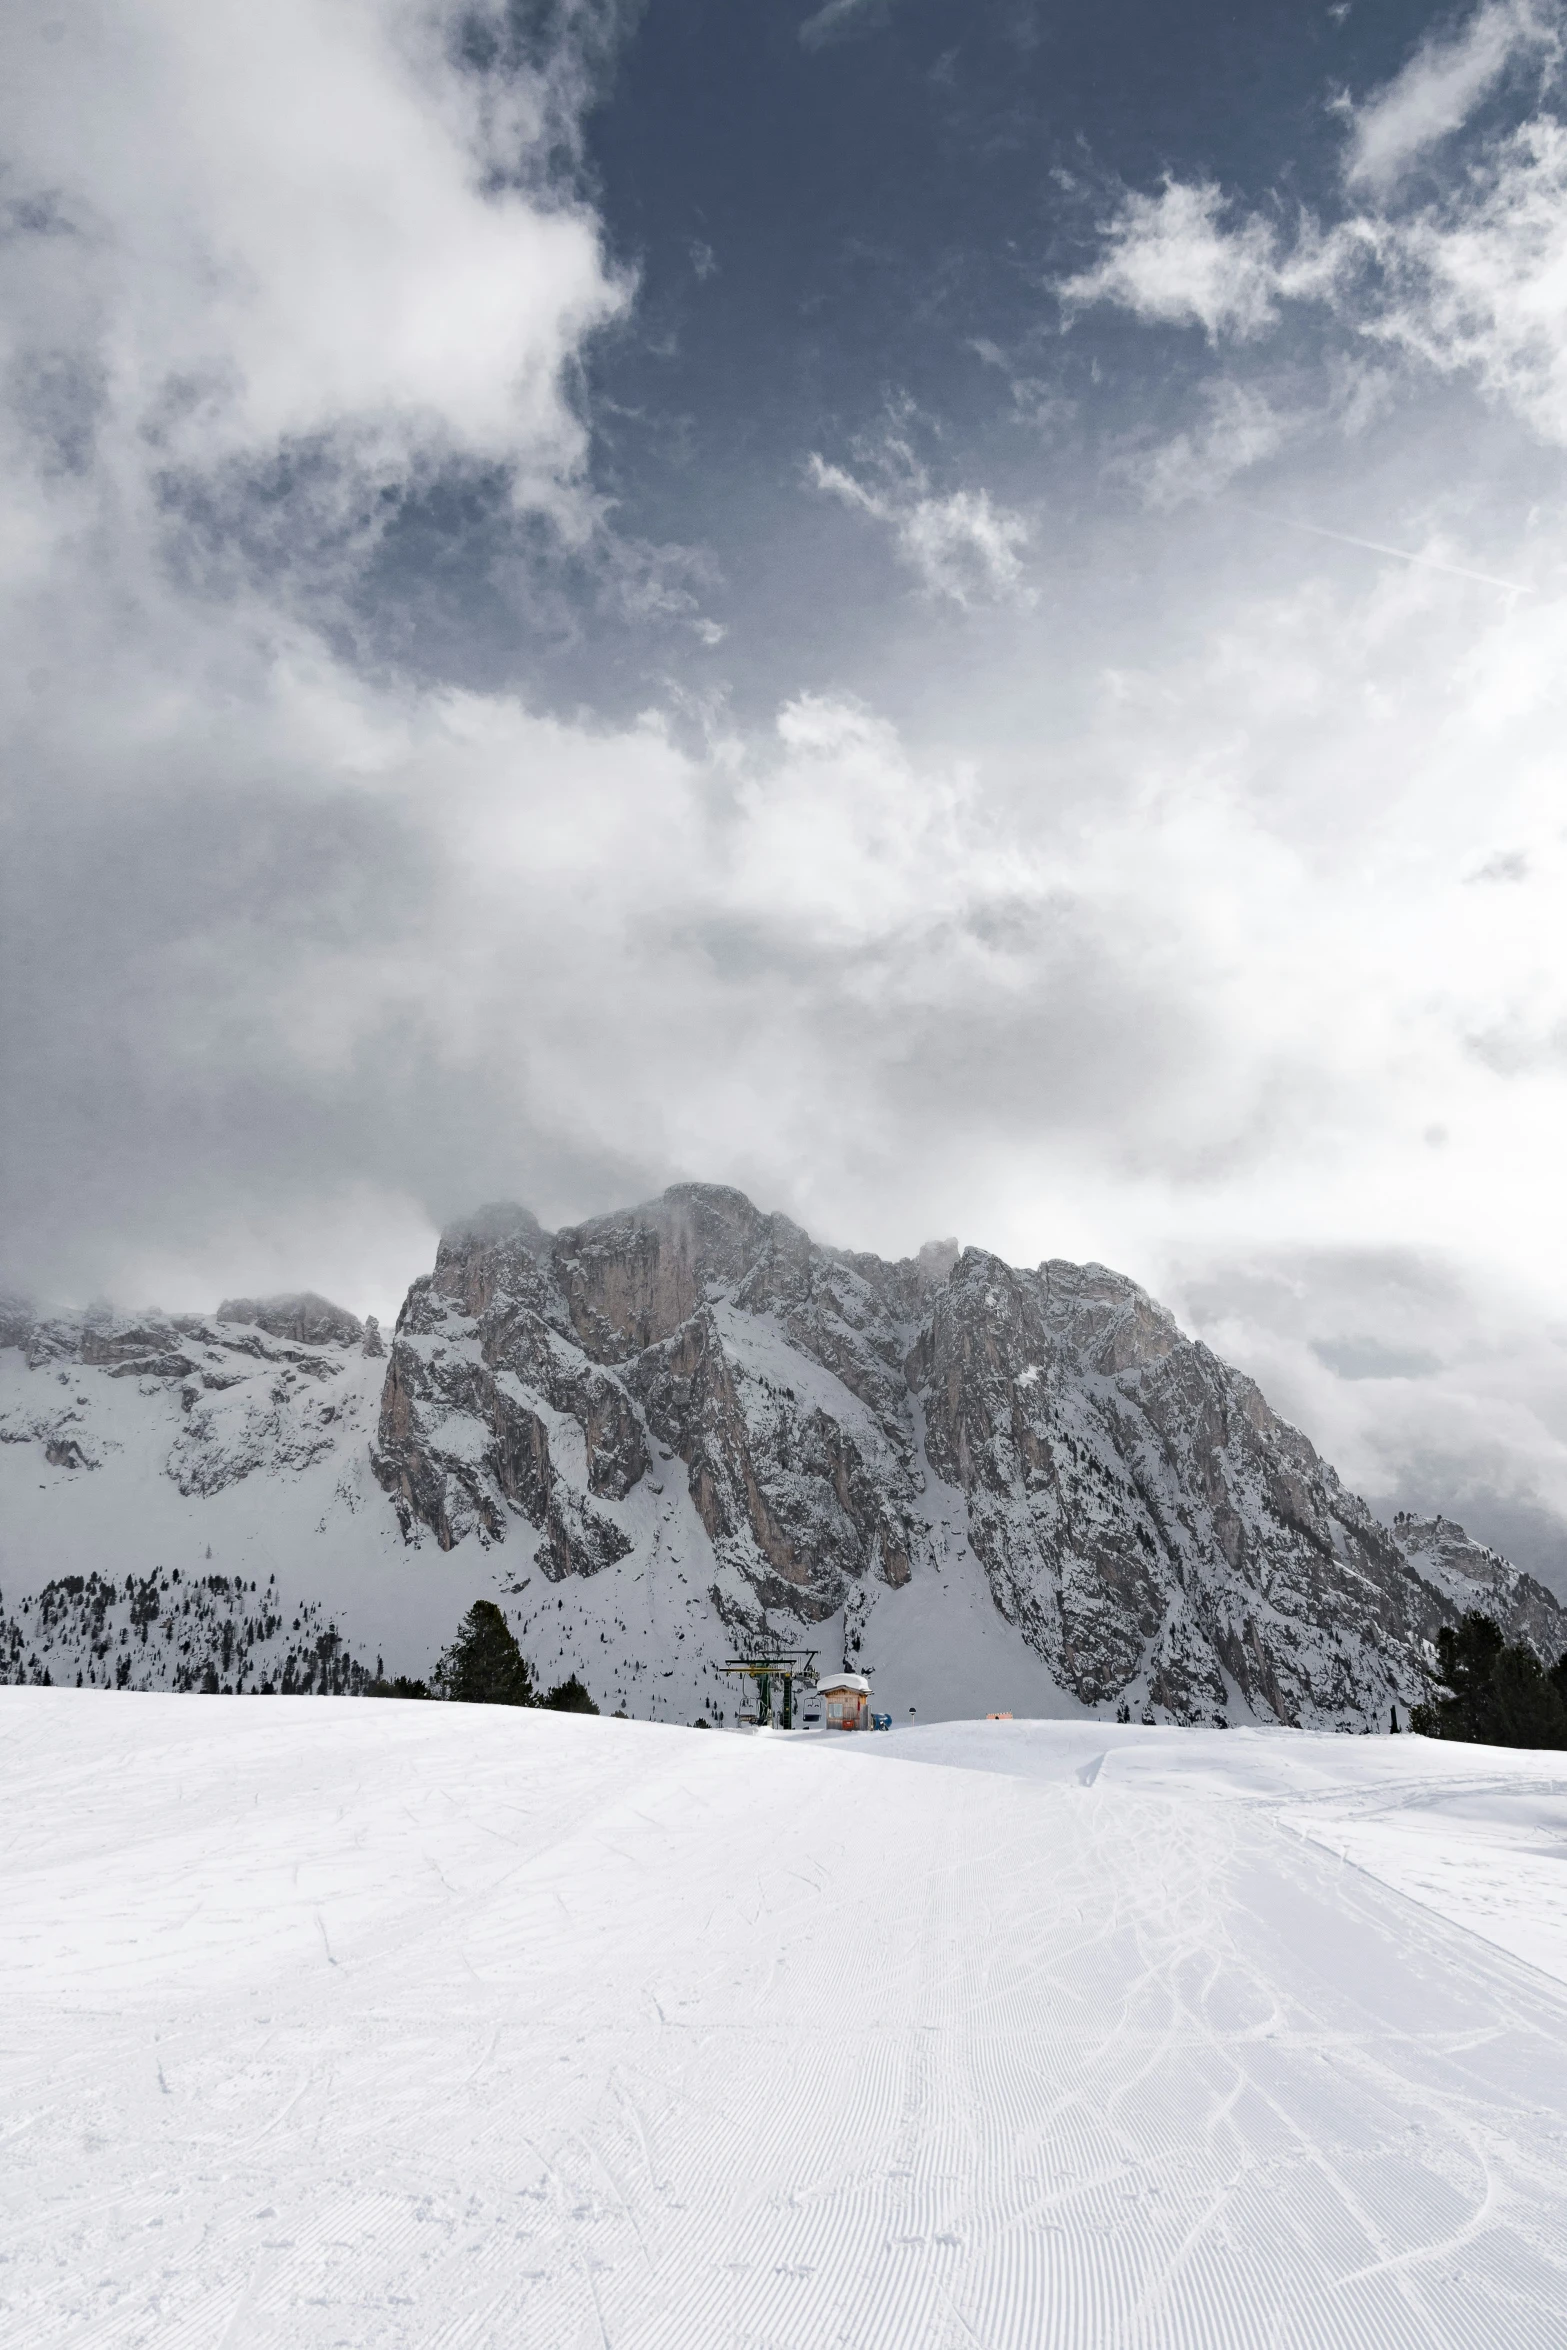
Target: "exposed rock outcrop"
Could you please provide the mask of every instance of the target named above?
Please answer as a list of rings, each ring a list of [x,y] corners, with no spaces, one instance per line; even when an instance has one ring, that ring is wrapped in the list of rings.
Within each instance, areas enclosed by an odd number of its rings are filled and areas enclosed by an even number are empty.
[[[681,1185],[647,1206],[548,1235],[525,1209],[493,1206],[444,1235],[434,1272],[410,1291],[391,1349],[374,1465],[410,1535],[427,1526],[442,1545],[528,1539],[546,1576],[592,1575],[648,1544],[648,1500],[678,1459],[696,1523],[664,1553],[703,1576],[722,1625],[776,1638],[862,1611],[872,1588],[894,1592],[970,1545],[998,1609],[1062,1688],[1090,1707],[1118,1703],[1173,1720],[1251,1718],[1358,1725],[1424,1693],[1424,1644],[1461,1606],[1481,1604],[1553,1657],[1567,1633],[1551,1595],[1452,1528],[1384,1527],[1264,1398],[1131,1282],[1101,1267],[1050,1262],[1030,1271],[942,1242],[899,1264],[817,1246],[794,1224],[723,1188]]]
[[[217,1321],[252,1324],[274,1337],[307,1345],[361,1344],[366,1329],[355,1316],[315,1293],[306,1291],[259,1299],[238,1298],[222,1301],[217,1310]]]
[[[364,1444],[357,1391],[346,1375],[364,1335],[358,1319],[320,1298],[307,1296],[268,1301],[227,1300],[217,1316],[118,1313],[106,1307],[40,1316],[17,1308],[9,1338],[34,1371],[53,1371],[53,1378],[36,1386],[25,1405],[0,1409],[0,1443],[38,1443],[50,1465],[90,1471],[123,1443],[115,1414],[96,1407],[93,1378],[129,1382],[149,1396],[163,1394],[172,1408],[161,1445],[161,1466],[184,1494],[212,1495],[259,1470],[290,1474],[321,1458],[349,1439]]]
[[[728,1697],[718,1669],[733,1643],[766,1638],[897,1665],[919,1701],[970,1707],[1006,1677],[1006,1704],[1126,1711],[1136,1718],[1377,1726],[1427,1693],[1428,1642],[1465,1607],[1481,1606],[1551,1661],[1567,1642],[1567,1619],[1548,1593],[1444,1519],[1379,1521],[1258,1392],[1121,1275],[1053,1260],[1030,1270],[942,1241],[899,1263],[825,1247],[732,1190],[689,1185],[640,1208],[548,1234],[524,1208],[494,1206],[447,1230],[431,1273],[414,1282],[383,1358],[379,1329],[313,1296],[227,1301],[216,1317],[0,1307],[0,1453],[8,1495],[0,1561],[18,1670],[106,1672],[101,1640],[42,1594],[73,1573],[143,1586],[267,1583],[294,1593],[271,1634],[278,1670],[300,1671],[308,1602],[374,1626],[377,1590],[395,1581],[425,1648],[399,1662],[425,1667],[475,1587],[515,1598],[520,1628],[557,1679],[578,1671],[605,1702],[682,1717]],[[198,1654],[194,1632],[149,1645],[133,1627],[132,1686],[176,1685]]]

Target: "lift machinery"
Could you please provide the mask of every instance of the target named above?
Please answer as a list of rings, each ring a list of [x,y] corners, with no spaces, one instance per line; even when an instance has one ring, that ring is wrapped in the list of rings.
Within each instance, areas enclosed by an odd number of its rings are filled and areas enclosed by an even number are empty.
[[[788,1730],[794,1727],[793,1686],[797,1676],[809,1683],[814,1677],[815,1649],[803,1650],[773,1650],[763,1654],[729,1659],[721,1669],[724,1673],[750,1678],[757,1687],[757,1717],[759,1726],[771,1726],[772,1718],[773,1683],[781,1682],[781,1728]]]

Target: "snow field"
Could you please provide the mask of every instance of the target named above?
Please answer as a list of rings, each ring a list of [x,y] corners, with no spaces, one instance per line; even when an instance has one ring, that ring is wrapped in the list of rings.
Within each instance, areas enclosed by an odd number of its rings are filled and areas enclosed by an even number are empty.
[[[749,1737],[545,1714],[354,1701],[127,1696],[0,1690],[6,2021],[0,2336],[30,2345],[461,2350],[709,2350],[969,2350],[1560,2346],[1567,2309],[1567,1935],[1537,1921],[1532,1966],[1448,1916],[1509,1881],[1528,1888],[1567,1852],[1561,1759],[1285,1732],[1152,1732],[1081,1723],[956,1724],[865,1741]],[[1417,1901],[1369,1873],[1356,1836],[1379,1865],[1428,1878]]]

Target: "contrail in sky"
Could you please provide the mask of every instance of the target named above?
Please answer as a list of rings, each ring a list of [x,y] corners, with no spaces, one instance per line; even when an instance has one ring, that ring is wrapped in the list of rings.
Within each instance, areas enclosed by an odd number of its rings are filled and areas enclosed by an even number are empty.
[[[1505,580],[1434,558],[1260,509],[1244,506],[1239,509],[1255,518],[1432,569],[1517,594],[1531,594],[1536,592],[1531,586]]]

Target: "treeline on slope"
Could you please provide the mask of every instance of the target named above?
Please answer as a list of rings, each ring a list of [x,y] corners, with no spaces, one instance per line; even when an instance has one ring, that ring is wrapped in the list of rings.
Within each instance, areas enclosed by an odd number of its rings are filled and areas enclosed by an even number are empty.
[[[58,1577],[20,1601],[15,1617],[0,1609],[0,1685],[170,1690],[176,1693],[402,1697],[535,1705],[558,1711],[597,1713],[599,1709],[576,1674],[541,1694],[499,1607],[478,1601],[427,1682],[402,1675],[387,1677],[378,1658],[374,1670],[354,1656],[318,1601],[298,1602],[296,1614],[285,1610],[272,1575],[266,1585],[216,1572],[184,1576],[177,1570],[116,1579],[95,1573]]]
[[[1533,1749],[1567,1749],[1567,1650],[1548,1671],[1528,1646],[1507,1644],[1497,1623],[1481,1612],[1464,1613],[1457,1626],[1444,1626],[1437,1637],[1439,1679],[1444,1691],[1411,1711],[1410,1730],[1429,1737]]]
[[[347,1648],[319,1601],[298,1602],[296,1612],[285,1609],[272,1575],[260,1590],[256,1580],[215,1572],[184,1575],[159,1569],[144,1576],[64,1575],[21,1598],[14,1616],[0,1609],[0,1685],[74,1686],[232,1694],[361,1695],[373,1674]]]
[[[452,1645],[440,1657],[428,1682],[404,1676],[370,1681],[363,1692],[368,1696],[413,1699],[437,1698],[459,1702],[526,1706],[596,1715],[600,1710],[576,1673],[540,1695],[530,1667],[501,1610],[492,1602],[481,1600],[471,1606]]]

